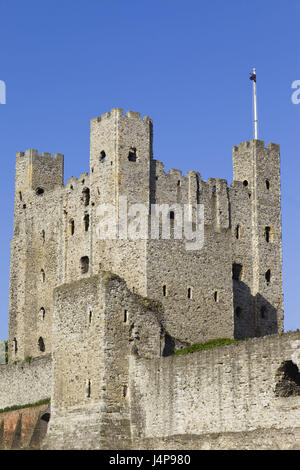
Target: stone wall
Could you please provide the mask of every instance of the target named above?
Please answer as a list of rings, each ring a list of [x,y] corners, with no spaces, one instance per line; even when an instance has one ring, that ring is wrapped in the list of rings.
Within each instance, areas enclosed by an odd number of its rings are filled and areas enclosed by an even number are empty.
[[[52,380],[52,366],[51,355],[47,355],[43,357],[32,359],[30,363],[25,361],[14,363],[7,365],[0,365],[0,409],[20,405],[35,403],[43,399],[50,398],[51,396]]]
[[[31,449],[40,449],[43,440],[46,434],[50,413],[50,409],[49,405],[42,405],[40,406],[23,408],[19,410],[9,411],[0,414],[0,450]]]
[[[53,374],[53,390],[49,431],[45,444],[46,448],[85,448],[95,449],[113,446],[123,446],[130,439],[129,390],[129,355],[132,354],[148,358],[157,357],[161,354],[164,344],[157,306],[148,300],[130,292],[127,288],[125,282],[116,276],[106,272],[92,277],[61,286],[55,290]]]
[[[172,169],[166,174],[163,164],[153,158],[153,128],[151,118],[129,111],[124,115],[122,109],[116,108],[91,121],[90,150],[90,174],[84,173],[78,179],[73,177],[63,186],[63,155],[38,154],[36,150],[18,153],[16,162],[15,223],[11,252],[9,335],[9,357],[11,361],[44,355],[50,352],[54,341],[52,330],[53,306],[53,291],[56,287],[94,276],[102,270],[114,272],[124,279],[132,292],[155,299],[163,303],[164,309],[162,324],[171,336],[182,342],[201,342],[216,337],[253,337],[282,331],[283,322],[281,264],[280,158],[278,145],[270,144],[266,149],[262,141],[246,142],[233,149],[234,181],[229,189],[226,180],[211,178],[205,183],[198,172],[190,171],[185,177],[180,170]],[[204,247],[196,250],[186,250],[186,239],[151,239],[147,233],[142,239],[129,240],[125,235],[115,239],[100,239],[98,229],[101,218],[97,212],[100,204],[110,204],[113,220],[118,221],[123,196],[127,198],[128,210],[135,203],[143,204],[149,218],[152,212],[151,204],[180,205],[191,204],[190,218],[195,222],[196,204],[204,204]],[[233,264],[242,266],[240,278],[232,281]],[[266,275],[270,269],[271,280],[267,282]],[[174,228],[178,218],[175,211]],[[266,241],[266,228],[270,232]]]
[[[278,371],[285,361],[292,361],[300,367],[300,332],[295,332],[248,340],[240,343],[191,354],[150,360],[130,358],[130,402],[133,445],[149,448],[158,444],[162,448],[181,448],[185,445],[189,448],[255,448],[300,447],[299,433],[300,413],[300,371],[293,382],[285,378],[286,382],[280,388],[278,384],[282,382],[284,376]]]

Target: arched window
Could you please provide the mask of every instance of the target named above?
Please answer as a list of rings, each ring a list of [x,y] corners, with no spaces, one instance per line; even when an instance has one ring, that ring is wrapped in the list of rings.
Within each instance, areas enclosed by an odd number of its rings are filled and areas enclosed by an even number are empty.
[[[104,150],[103,149],[100,153],[100,161],[101,163],[105,163],[106,159],[106,154]]]
[[[298,367],[293,361],[289,360],[290,361],[284,361],[278,369],[276,374],[276,378],[277,382],[275,388],[275,396],[280,397],[300,396],[300,375]]]
[[[237,281],[241,281],[242,277],[243,266],[240,264],[234,263],[232,267],[232,278]]]
[[[128,160],[132,162],[136,162],[137,158],[136,149],[135,147],[131,147],[128,154]]]
[[[40,337],[38,341],[38,345],[39,349],[41,352],[45,352],[45,346],[44,341],[42,337]]]
[[[246,188],[248,186],[248,182],[249,181],[245,180],[244,179],[243,184]]]
[[[268,226],[266,226],[264,232],[264,236],[267,243],[272,243],[273,241],[274,231],[272,227]]]
[[[83,274],[88,272],[89,268],[89,257],[85,256],[80,259],[80,261],[81,273]]]
[[[82,200],[85,206],[88,206],[90,201],[90,192],[89,188],[84,188],[82,192]]]

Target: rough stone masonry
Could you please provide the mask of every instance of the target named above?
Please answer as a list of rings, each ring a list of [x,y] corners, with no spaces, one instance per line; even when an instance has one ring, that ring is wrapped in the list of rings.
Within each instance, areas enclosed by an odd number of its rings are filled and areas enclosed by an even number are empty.
[[[14,234],[11,244],[9,327],[9,365],[0,367],[0,401],[5,407],[31,396],[28,378],[36,389],[35,400],[51,395],[51,417],[43,447],[48,448],[211,448],[289,448],[299,445],[299,364],[294,360],[300,333],[283,334],[280,162],[279,145],[256,140],[233,147],[233,182],[229,187],[226,180],[211,178],[205,183],[198,172],[190,170],[185,177],[180,170],[171,169],[167,174],[161,161],[153,159],[153,124],[149,117],[116,108],[91,121],[90,171],[63,184],[63,155],[43,153],[33,150],[18,153],[16,160]],[[117,220],[121,199],[125,195],[129,206],[143,204],[150,220],[153,204],[168,204],[171,233],[170,239],[145,237],[138,239],[100,239],[97,234],[100,218],[97,208],[104,204],[113,205]],[[193,223],[198,204],[204,204],[204,246],[198,250],[185,250],[185,239],[176,239],[173,232],[178,204],[190,204]],[[172,355],[174,348],[220,337],[251,340],[214,350],[180,357]],[[52,362],[51,371],[34,360],[28,365],[28,357]],[[32,375],[19,373],[24,364],[37,371]]]

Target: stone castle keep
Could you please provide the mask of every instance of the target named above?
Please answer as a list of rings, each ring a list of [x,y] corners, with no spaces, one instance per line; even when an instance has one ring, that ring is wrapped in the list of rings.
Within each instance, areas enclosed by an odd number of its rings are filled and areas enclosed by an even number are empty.
[[[52,404],[34,407],[29,420],[27,408],[0,414],[0,447],[42,447],[46,449],[77,449],[299,448],[300,362],[300,333],[283,333],[280,161],[279,145],[256,140],[233,147],[233,181],[229,188],[226,180],[210,178],[206,183],[197,171],[190,171],[184,177],[179,169],[166,173],[161,162],[154,159],[152,147],[153,131],[151,118],[130,111],[125,115],[117,108],[91,121],[90,171],[63,184],[63,154],[38,153],[35,149],[17,153],[16,161],[14,231],[11,248],[8,364],[0,366],[0,408],[33,404],[50,397]],[[117,218],[122,196],[127,196],[128,206],[139,203],[147,207],[149,218],[152,204],[169,204],[171,232],[177,220],[171,205],[188,204],[192,207],[191,222],[195,222],[196,204],[204,204],[204,246],[198,250],[185,250],[185,239],[124,239],[100,240],[96,230],[100,219],[96,208],[103,204],[113,204]],[[206,351],[179,356],[173,356],[174,349],[220,337],[247,340]]]

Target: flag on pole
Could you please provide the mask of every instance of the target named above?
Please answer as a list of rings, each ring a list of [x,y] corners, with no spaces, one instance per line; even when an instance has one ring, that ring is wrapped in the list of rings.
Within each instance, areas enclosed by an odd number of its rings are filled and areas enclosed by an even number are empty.
[[[256,73],[252,73],[250,77],[250,80],[253,80],[256,84]]]

